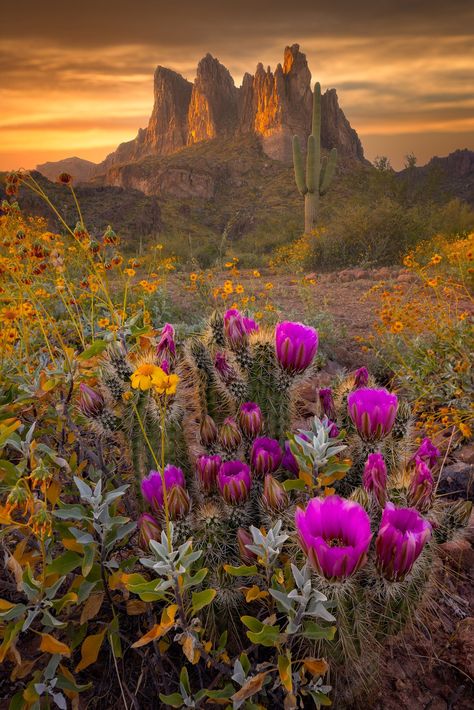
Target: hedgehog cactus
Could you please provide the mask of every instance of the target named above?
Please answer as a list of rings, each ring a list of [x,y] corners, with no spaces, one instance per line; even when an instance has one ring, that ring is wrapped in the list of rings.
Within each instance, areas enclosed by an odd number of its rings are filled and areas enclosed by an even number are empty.
[[[285,532],[284,555],[301,567],[307,557],[312,568],[311,587],[324,593],[334,606],[339,631],[335,639],[304,638],[299,646],[304,654],[329,659],[336,681],[336,695],[344,702],[369,683],[378,644],[403,629],[418,610],[433,580],[433,556],[437,545],[465,524],[469,513],[465,505],[454,507],[436,498],[434,482],[439,451],[426,439],[418,448],[413,444],[410,411],[393,393],[382,390],[364,369],[348,375],[318,393],[315,415],[300,429],[301,413],[297,410],[301,391],[315,377],[318,335],[314,329],[295,323],[280,323],[272,333],[235,311],[213,315],[206,333],[180,344],[170,326],[163,329],[154,348],[127,352],[116,343],[104,354],[99,385],[81,389],[79,407],[98,432],[101,421],[110,417],[121,426],[102,427],[101,435],[131,442],[131,465],[137,478],[142,511],[139,521],[140,544],[147,544],[165,530],[164,487],[177,544],[191,537],[209,571],[209,581],[216,590],[215,604],[208,611],[209,634],[220,634],[227,624],[235,626],[244,606],[240,580],[227,573],[228,566],[260,564],[251,531],[282,526]],[[279,602],[294,582],[285,578],[287,565],[282,561],[275,595],[278,613],[283,613]]]
[[[293,139],[293,159],[296,185],[300,193],[305,197],[305,233],[309,234],[316,229],[318,216],[319,198],[327,192],[334,176],[337,159],[337,149],[333,148],[328,157],[321,158],[321,88],[318,82],[314,86],[313,99],[312,130],[307,142],[306,175],[303,166],[303,160],[299,138],[295,135]]]

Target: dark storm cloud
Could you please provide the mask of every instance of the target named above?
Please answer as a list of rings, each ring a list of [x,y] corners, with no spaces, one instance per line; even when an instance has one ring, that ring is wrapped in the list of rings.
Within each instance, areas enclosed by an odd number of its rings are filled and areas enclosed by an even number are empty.
[[[464,34],[474,21],[474,6],[471,0],[364,0],[356,3],[351,0],[300,0],[289,5],[288,0],[274,0],[270,2],[210,0],[199,2],[184,0],[173,2],[158,0],[82,0],[78,2],[24,0],[20,3],[8,3],[2,10],[2,34],[6,37],[39,38],[63,45],[94,47],[139,43],[176,47],[199,46],[215,42],[223,46],[230,41],[248,40],[253,37],[261,41],[266,35],[286,32],[290,25],[293,33],[313,33],[318,36],[383,36],[387,34],[424,35]]]

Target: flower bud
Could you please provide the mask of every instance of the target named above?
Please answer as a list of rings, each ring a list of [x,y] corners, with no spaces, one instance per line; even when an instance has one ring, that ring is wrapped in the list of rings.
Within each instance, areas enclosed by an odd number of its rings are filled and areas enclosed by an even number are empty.
[[[387,470],[383,456],[379,453],[371,453],[368,457],[363,474],[363,484],[365,489],[374,495],[381,507],[384,508],[386,501]]]
[[[211,416],[205,415],[201,421],[200,430],[200,440],[203,446],[210,446],[216,442],[218,437],[218,430],[216,425],[214,421]]]
[[[79,385],[80,394],[79,397],[79,407],[84,415],[92,418],[100,416],[104,408],[105,402],[104,398],[100,392],[83,383]]]
[[[369,373],[366,367],[360,367],[354,374],[354,389],[364,388],[368,386],[369,377]]]
[[[212,491],[216,487],[217,476],[222,462],[220,456],[216,455],[212,456],[199,456],[196,462],[196,470],[198,479],[203,489],[208,492]]]
[[[175,521],[184,518],[188,513],[190,509],[190,498],[188,492],[180,485],[171,487],[168,498],[168,507],[171,520]]]
[[[223,448],[229,451],[233,451],[238,448],[242,441],[242,437],[235,420],[233,417],[227,417],[224,421],[220,429],[219,436],[219,440]]]
[[[176,353],[175,336],[175,331],[172,325],[168,323],[166,323],[161,332],[161,336],[156,349],[156,353],[158,358],[163,357],[165,358],[174,357]]]
[[[425,462],[418,458],[415,458],[415,469],[408,493],[408,499],[409,505],[415,508],[421,512],[425,512],[431,507],[434,485],[433,477],[430,469]]]
[[[150,540],[160,540],[161,534],[161,528],[159,524],[153,516],[147,513],[143,513],[138,520],[139,540],[139,544],[143,549],[148,551]]]
[[[239,416],[239,424],[244,434],[250,439],[256,438],[261,431],[263,424],[263,419],[260,407],[255,402],[247,402],[240,405]]]
[[[319,399],[323,415],[326,415],[330,419],[336,418],[336,412],[331,388],[320,388],[319,391]]]
[[[248,549],[247,545],[253,545],[253,539],[251,535],[248,531],[243,528],[239,528],[237,532],[237,538],[239,549],[240,556],[242,561],[248,564],[253,564],[257,557],[256,553]]]
[[[300,323],[284,321],[278,324],[275,330],[275,350],[278,361],[282,369],[291,374],[300,373],[307,369],[312,362],[316,354],[318,346],[318,332],[313,328]]]
[[[436,464],[441,455],[441,453],[437,447],[433,444],[430,438],[426,437],[422,441],[418,449],[411,460],[416,463],[417,458],[427,463],[430,468],[433,468]]]
[[[347,397],[348,412],[361,438],[365,441],[371,442],[378,441],[386,437],[392,431],[398,408],[398,400],[396,395],[384,389],[377,389],[361,388],[351,392]]]
[[[273,511],[282,511],[288,508],[289,502],[289,498],[288,494],[281,483],[270,474],[265,475],[262,498],[264,503],[267,508]]]
[[[376,542],[377,567],[385,578],[390,581],[401,581],[411,570],[416,560],[421,553],[425,544],[431,537],[432,527],[414,508],[396,508],[390,501],[384,509]]]

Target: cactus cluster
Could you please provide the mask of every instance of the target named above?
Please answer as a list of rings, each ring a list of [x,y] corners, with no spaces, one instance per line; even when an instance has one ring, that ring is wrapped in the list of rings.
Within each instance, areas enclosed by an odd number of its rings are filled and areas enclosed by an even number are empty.
[[[433,478],[440,452],[427,440],[417,449],[414,443],[410,411],[394,394],[378,387],[365,368],[339,378],[331,389],[320,389],[313,416],[305,422],[298,409],[302,389],[315,381],[318,338],[316,330],[298,323],[282,322],[269,332],[236,310],[213,314],[205,332],[179,343],[171,326],[165,326],[157,340],[130,352],[114,343],[103,358],[101,379],[96,389],[82,392],[81,410],[103,434],[130,443],[131,465],[137,478],[140,538],[143,545],[159,537],[169,514],[178,544],[192,538],[193,547],[200,550],[216,595],[207,619],[211,633],[233,628],[238,643],[238,622],[243,602],[239,579],[228,574],[228,566],[253,565],[257,557],[252,549],[251,526],[268,530],[280,520],[287,535],[281,566],[311,562],[313,589],[322,591],[332,603],[339,630],[334,640],[318,638],[303,641],[302,653],[328,658],[340,698],[348,699],[367,686],[374,670],[376,654],[386,639],[401,631],[423,604],[434,580],[433,561],[436,546],[467,522],[467,506],[452,507],[436,498]],[[288,593],[288,582],[283,574],[275,598]]]
[[[337,159],[337,149],[333,148],[328,156],[321,157],[321,88],[318,81],[314,87],[313,98],[312,129],[307,142],[306,173],[303,166],[303,159],[299,137],[295,135],[293,139],[293,158],[296,186],[305,200],[305,233],[310,234],[317,226],[319,198],[327,192],[334,176]]]

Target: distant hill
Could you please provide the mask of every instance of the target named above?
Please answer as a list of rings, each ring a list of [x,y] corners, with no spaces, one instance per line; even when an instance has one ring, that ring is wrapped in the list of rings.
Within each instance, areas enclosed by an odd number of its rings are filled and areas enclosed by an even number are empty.
[[[444,157],[435,156],[424,166],[403,169],[397,174],[398,178],[405,183],[406,189],[410,191],[413,199],[424,198],[430,195],[437,200],[443,197],[457,197],[474,206],[474,151],[466,149],[459,149]]]
[[[75,182],[87,182],[92,176],[97,167],[96,163],[76,157],[71,157],[59,161],[42,163],[36,166],[36,170],[51,181],[55,181],[60,173],[65,172],[71,174],[74,178]]]

